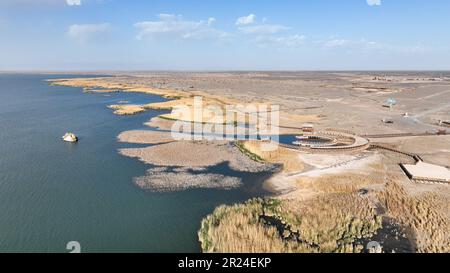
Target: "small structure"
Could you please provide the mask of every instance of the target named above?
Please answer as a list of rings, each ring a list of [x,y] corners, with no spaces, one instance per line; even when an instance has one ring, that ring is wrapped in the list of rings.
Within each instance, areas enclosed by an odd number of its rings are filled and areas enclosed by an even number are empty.
[[[68,132],[62,137],[63,141],[70,142],[77,142],[78,140],[78,138],[74,133]]]
[[[314,133],[314,125],[312,124],[306,123],[308,124],[303,124],[302,128],[300,129],[305,133]]]
[[[322,135],[304,135],[300,136],[296,136],[297,141],[295,141],[291,144],[296,145],[297,145],[301,147],[308,147],[313,148],[331,146],[337,143],[337,140],[331,137],[327,137]]]
[[[390,108],[391,108],[397,104],[397,103],[396,99],[392,98],[388,98],[390,99],[387,99],[383,105],[383,107]]]
[[[299,149],[311,153],[328,153],[332,152],[361,151],[365,150],[370,146],[369,140],[359,136],[350,133],[346,133],[328,129],[324,131],[319,131],[312,133],[304,133],[301,135],[295,137],[297,140],[291,143]]]
[[[409,113],[407,112],[402,115],[404,118],[408,118],[409,117]]]
[[[400,165],[410,179],[416,182],[441,183],[450,183],[450,170],[445,167],[440,166],[423,162],[423,161],[419,160],[415,165],[405,164],[400,164]]]
[[[271,142],[272,138],[273,137],[269,136],[258,135],[257,138],[258,139],[262,141],[263,142]]]
[[[439,120],[438,123],[439,126],[450,127],[450,121],[443,120]]]

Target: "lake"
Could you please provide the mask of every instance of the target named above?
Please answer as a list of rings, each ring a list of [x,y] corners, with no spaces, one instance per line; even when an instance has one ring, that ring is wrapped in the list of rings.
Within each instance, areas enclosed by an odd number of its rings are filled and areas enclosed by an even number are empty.
[[[136,104],[164,101],[162,97],[145,94],[132,93],[84,94],[81,88],[50,86],[45,79],[77,77],[77,75],[0,74],[0,210],[0,252],[68,252],[65,245],[70,241],[79,241],[82,252],[200,252],[197,235],[201,219],[213,211],[217,205],[244,201],[255,194],[251,190],[239,189],[230,191],[214,190],[194,190],[172,193],[153,193],[144,191],[133,184],[133,177],[144,175],[149,166],[134,159],[121,156],[116,150],[133,145],[117,142],[116,136],[122,131],[149,128],[142,124],[162,112],[150,111],[134,116],[115,116],[107,106],[125,100]],[[80,137],[79,143],[68,143],[61,141],[61,136],[68,131],[72,131]],[[242,174],[246,186],[262,178],[257,175]]]

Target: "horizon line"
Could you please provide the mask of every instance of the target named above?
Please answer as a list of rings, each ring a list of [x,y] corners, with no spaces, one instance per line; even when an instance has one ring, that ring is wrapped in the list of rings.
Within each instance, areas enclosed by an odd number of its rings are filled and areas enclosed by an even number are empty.
[[[50,74],[61,73],[66,74],[73,73],[77,74],[84,73],[90,73],[88,74],[97,73],[143,73],[147,72],[156,73],[169,73],[167,72],[176,73],[231,73],[254,72],[450,72],[450,69],[302,69],[298,70],[294,69],[272,69],[274,70],[266,69],[222,69],[224,70],[214,69],[133,69],[127,70],[105,69],[66,70],[64,69],[56,70],[34,69],[29,70],[14,69],[12,70],[0,70],[0,73],[4,74],[13,73],[21,73],[25,74],[30,73],[41,73]]]

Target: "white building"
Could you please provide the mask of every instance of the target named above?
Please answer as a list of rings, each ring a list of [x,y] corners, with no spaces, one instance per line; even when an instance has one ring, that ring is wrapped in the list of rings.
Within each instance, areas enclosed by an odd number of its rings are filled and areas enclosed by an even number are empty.
[[[448,168],[444,167],[423,162],[424,161],[418,161],[415,165],[405,164],[401,164],[402,168],[410,179],[419,182],[425,182],[446,183],[450,183],[450,171]]]

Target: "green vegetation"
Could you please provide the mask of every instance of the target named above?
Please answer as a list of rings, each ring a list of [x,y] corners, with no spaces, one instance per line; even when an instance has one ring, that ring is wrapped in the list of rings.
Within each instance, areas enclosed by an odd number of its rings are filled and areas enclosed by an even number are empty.
[[[183,96],[177,95],[172,95],[169,94],[162,96],[167,99],[174,100],[178,100],[183,98]]]
[[[251,159],[257,162],[265,162],[265,160],[263,158],[247,149],[242,141],[239,141],[235,142],[235,145],[241,152],[242,153]]]
[[[172,118],[162,115],[161,115],[157,117],[164,120],[173,121],[179,121],[176,119]]]

